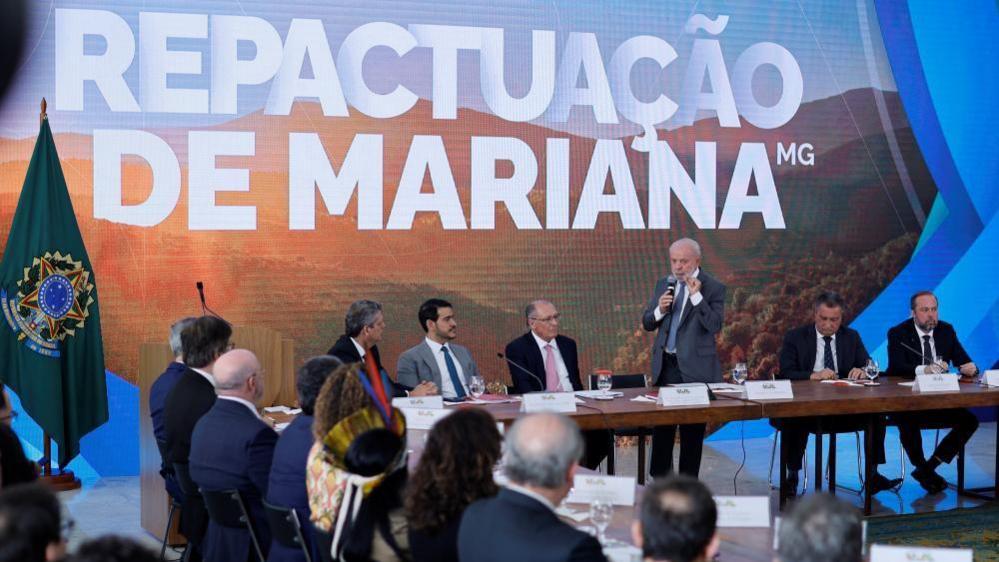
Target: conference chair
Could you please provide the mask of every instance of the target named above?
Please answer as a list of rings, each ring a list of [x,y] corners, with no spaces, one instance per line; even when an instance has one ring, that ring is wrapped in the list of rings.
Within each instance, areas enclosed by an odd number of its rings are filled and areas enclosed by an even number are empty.
[[[184,498],[184,502],[199,502],[203,500],[196,485],[190,475],[189,465],[186,463],[173,463],[175,475]],[[187,545],[181,560],[185,562],[190,560],[192,553],[192,537],[187,537]]]
[[[282,546],[292,549],[301,549],[306,562],[312,562],[311,555],[303,537],[301,523],[295,510],[291,508],[276,506],[264,501],[263,503],[272,537]]]
[[[170,505],[166,525],[163,536],[161,545],[160,560],[165,560],[165,552],[168,545],[169,534],[173,521],[175,515],[180,507],[182,498],[175,498],[167,484],[167,476],[166,466],[164,462],[166,445],[165,441],[161,440],[156,440],[161,459],[161,474],[164,479],[164,489],[166,490]]]
[[[221,526],[230,528],[243,529],[247,530],[250,536],[253,547],[259,561],[265,562],[257,534],[253,527],[252,520],[239,490],[233,489],[218,491],[209,491],[202,489],[201,494],[204,499],[210,520]]]
[[[651,429],[647,427],[611,429],[611,445],[607,459],[607,472],[610,476],[615,474],[615,446],[617,437],[636,437],[638,449],[637,480],[639,484],[644,484],[646,480],[646,437],[651,435]],[[611,375],[611,390],[626,388],[643,388],[647,386],[647,381],[644,374]],[[597,389],[597,375],[590,374],[589,379],[589,389]]]

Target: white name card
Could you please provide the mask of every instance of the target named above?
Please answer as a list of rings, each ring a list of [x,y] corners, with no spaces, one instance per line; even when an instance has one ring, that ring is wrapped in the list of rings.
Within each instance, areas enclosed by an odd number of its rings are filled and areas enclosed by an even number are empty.
[[[529,393],[523,395],[522,407],[522,411],[526,413],[553,412],[562,413],[575,413],[577,409],[574,393],[570,392],[561,392],[557,393]]]
[[[916,375],[913,387],[913,391],[920,392],[935,392],[960,391],[960,389],[957,375],[946,373],[940,374],[932,374]]]
[[[718,516],[717,527],[760,527],[765,528],[770,527],[770,499],[766,496],[714,496],[716,503]]]
[[[429,430],[436,422],[445,417],[454,411],[442,408],[438,409],[422,408],[399,408],[405,416],[407,425],[407,429],[422,430]]]
[[[657,402],[660,406],[690,406],[701,405],[708,406],[710,403],[707,391],[708,387],[704,385],[696,385],[692,386],[672,386],[660,387]]]
[[[782,379],[783,380],[761,381],[746,381],[747,400],[789,399],[793,399],[793,392],[790,380]]]
[[[871,546],[870,557],[871,562],[973,562],[973,551],[968,549],[927,548],[921,547],[890,546],[876,544]]]
[[[443,398],[438,395],[436,396],[408,397],[393,398],[392,404],[395,408],[404,409],[440,409],[444,408]]]
[[[992,387],[999,387],[999,369],[993,369],[989,370],[986,370],[982,378],[982,382],[986,385]]]
[[[616,505],[633,506],[635,501],[636,477],[625,477],[607,476],[596,474],[577,474],[574,478],[574,485],[566,501],[570,503],[589,503],[597,499]]]

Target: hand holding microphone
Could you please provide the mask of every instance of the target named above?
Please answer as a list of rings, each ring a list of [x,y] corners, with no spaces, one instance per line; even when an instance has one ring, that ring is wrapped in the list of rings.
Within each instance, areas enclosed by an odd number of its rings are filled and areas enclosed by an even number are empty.
[[[666,290],[659,299],[658,305],[661,313],[666,314],[668,313],[672,305],[674,298],[677,280],[675,276],[670,275],[667,280],[668,285]]]

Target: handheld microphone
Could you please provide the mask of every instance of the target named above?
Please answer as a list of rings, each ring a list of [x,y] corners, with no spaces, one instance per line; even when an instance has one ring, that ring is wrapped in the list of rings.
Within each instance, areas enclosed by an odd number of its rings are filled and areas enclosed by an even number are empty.
[[[677,284],[678,280],[674,275],[670,274],[667,279],[668,287],[667,285],[666,293],[671,295],[675,294]]]
[[[539,383],[541,391],[544,392],[546,384],[537,376],[529,370],[512,360],[505,356],[503,353],[497,352],[497,357],[504,360],[511,365],[515,367],[521,371],[526,374]]]

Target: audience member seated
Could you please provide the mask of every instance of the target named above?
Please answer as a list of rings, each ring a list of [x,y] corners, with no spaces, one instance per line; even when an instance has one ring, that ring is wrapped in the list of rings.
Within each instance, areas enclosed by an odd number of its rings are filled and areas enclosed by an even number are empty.
[[[265,383],[261,366],[252,352],[240,349],[223,354],[215,364],[214,375],[218,399],[209,411],[198,421],[192,436],[190,458],[190,470],[192,479],[203,492],[236,489],[240,491],[261,547],[265,555],[270,545],[270,536],[262,501],[267,493],[267,487],[277,435],[270,425],[262,419],[254,403],[262,397]],[[211,520],[202,551],[205,559],[210,562],[241,562],[253,555],[251,538],[248,530],[220,526]]]
[[[638,516],[632,526],[632,535],[635,545],[642,549],[643,559],[648,562],[657,561],[680,562],[711,562],[718,553],[720,540],[716,531],[717,517],[716,503],[707,487],[697,480],[687,476],[675,476],[664,479],[658,479],[645,489]]]
[[[61,513],[59,500],[50,489],[39,483],[13,487],[0,491],[0,562],[44,562],[61,560],[65,554],[66,546],[62,533]]]
[[[74,554],[67,558],[65,562],[157,562],[158,557],[133,539],[110,535],[86,541],[81,544]]]
[[[306,549],[310,551],[314,560],[320,560],[313,538],[313,527],[310,521],[310,513],[306,479],[306,465],[309,452],[315,442],[312,431],[316,399],[324,383],[334,370],[343,363],[333,356],[319,356],[308,360],[298,371],[296,381],[298,402],[301,412],[282,432],[276,445],[268,483],[267,501],[272,505],[296,509]],[[305,557],[301,549],[291,549],[273,540],[267,562],[305,562]]]
[[[859,562],[863,561],[862,544],[861,516],[857,509],[827,494],[821,493],[801,499],[794,503],[782,519],[778,535],[779,540],[777,562]]]
[[[181,336],[184,329],[193,324],[196,318],[188,317],[175,322],[170,329],[169,342],[174,358],[163,372],[154,382],[150,388],[149,395],[149,408],[154,436],[158,444],[162,444],[161,456],[165,454],[166,436],[163,413],[167,397],[188,367],[184,363]],[[182,501],[183,497],[175,477],[173,467],[165,458],[161,458],[161,466],[160,473],[166,483],[166,489],[171,496],[178,501]]]
[[[429,433],[419,463],[408,485],[406,507],[409,524],[409,541],[414,562],[458,562],[457,539],[461,516],[467,506],[476,500],[495,496],[499,490],[493,479],[493,469],[501,454],[501,438],[494,419],[487,411],[479,409],[465,409],[456,412],[437,422]]]
[[[520,418],[513,425],[506,438],[503,469],[510,482],[496,497],[478,500],[466,509],[459,528],[458,547],[460,559],[478,562],[497,562],[543,560],[582,562],[587,561],[605,561],[599,542],[592,536],[562,521],[554,512],[555,508],[569,492],[583,452],[583,439],[577,426],[566,417],[554,414],[535,414]]]
[[[8,393],[4,388],[0,394],[0,488],[13,486],[19,484],[32,482],[37,479],[38,471],[36,463],[27,459],[20,441],[11,424],[18,413],[14,411]]]

